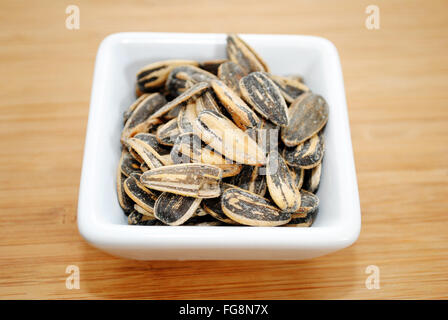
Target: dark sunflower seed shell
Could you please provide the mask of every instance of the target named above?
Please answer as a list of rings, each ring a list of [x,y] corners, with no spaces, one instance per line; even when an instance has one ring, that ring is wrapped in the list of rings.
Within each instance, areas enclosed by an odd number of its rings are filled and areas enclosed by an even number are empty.
[[[212,110],[216,112],[221,113],[220,107],[219,107],[213,94],[211,91],[207,90],[196,100],[196,114],[198,114],[202,111],[207,110]]]
[[[284,150],[283,155],[286,161],[290,166],[299,167],[305,169],[310,169],[317,166],[321,161],[323,157],[324,153],[324,142],[323,133],[313,135],[312,137],[296,147],[288,148],[287,146]]]
[[[128,217],[128,224],[131,225],[156,225],[160,222],[157,219],[146,216],[136,211],[133,211]]]
[[[131,174],[135,172],[140,172],[140,163],[133,158],[130,154],[130,153],[125,150],[123,150],[119,162],[119,166],[121,170],[121,174],[122,173],[127,177]]]
[[[149,119],[155,119],[161,117],[179,105],[186,102],[187,101],[195,96],[200,94],[204,91],[209,88],[209,84],[205,82],[199,82],[171,101],[167,103],[157,111],[150,116]]]
[[[196,103],[190,101],[188,104],[181,109],[177,118],[178,127],[181,134],[182,133],[191,133],[195,132],[194,125],[195,127],[195,121],[197,117],[196,110]]]
[[[138,204],[134,204],[134,210],[143,215],[149,217],[153,219],[156,219],[153,212],[150,212],[146,210],[142,207],[141,208]]]
[[[191,65],[185,65],[183,66],[179,66],[173,69],[169,75],[166,84],[166,89],[172,96],[176,97],[184,92],[197,82],[207,82],[217,77],[211,73]]]
[[[321,130],[328,121],[329,108],[324,98],[318,95],[309,92],[300,96],[292,103],[288,111],[290,122],[286,127],[282,128],[281,137],[286,146],[292,147],[300,144],[310,138]]]
[[[217,112],[207,110],[200,113],[196,121],[198,130],[200,133],[200,138],[209,146],[227,158],[235,161],[241,164],[258,165],[262,165],[266,163],[266,158],[263,151],[249,135],[237,127],[234,123]]]
[[[311,227],[315,220],[319,210],[318,209],[315,211],[313,211],[309,213],[306,217],[298,218],[292,218],[290,222],[284,226],[287,227]]]
[[[232,183],[238,187],[259,195],[264,196],[266,192],[267,188],[266,179],[265,175],[261,175],[260,172],[261,167],[250,166],[244,165],[240,173],[232,179]]]
[[[254,72],[244,77],[240,81],[240,88],[243,99],[255,109],[258,113],[278,126],[287,126],[289,122],[287,105],[279,89],[273,81],[263,72]]]
[[[117,191],[117,195],[120,207],[121,207],[126,215],[129,215],[133,210],[134,203],[130,197],[129,199],[129,197],[124,190],[124,182],[127,178],[126,176],[122,174],[121,169],[122,168],[118,167],[117,172],[116,183]]]
[[[137,204],[145,210],[151,213],[155,212],[154,211],[154,207],[156,198],[153,193],[149,192],[146,188],[142,187],[139,182],[135,176],[130,176],[125,180],[124,185],[124,190],[129,197]]]
[[[230,188],[223,192],[221,203],[223,212],[231,219],[241,224],[253,226],[276,226],[285,224],[289,222],[291,218],[290,213],[278,209],[268,200],[258,195],[239,188]]]
[[[302,187],[304,179],[305,173],[305,169],[303,169],[299,167],[290,167],[290,171],[292,175],[297,189],[300,190]]]
[[[228,87],[221,81],[217,80],[211,81],[211,85],[217,97],[221,103],[226,109],[231,116],[234,122],[237,126],[243,130],[259,126],[260,121],[258,117],[252,109],[233,91]]]
[[[229,60],[223,59],[218,59],[216,60],[211,60],[205,61],[199,64],[199,67],[215,75],[217,75],[218,71],[218,68],[224,63],[228,61]]]
[[[204,211],[214,218],[222,222],[229,224],[237,225],[239,223],[231,219],[226,215],[224,213],[221,206],[222,194],[220,197],[211,199],[207,199],[203,200],[202,205]],[[229,184],[224,183],[220,186],[222,187],[222,192],[223,192],[228,189],[233,187],[233,186]]]
[[[149,94],[142,94],[135,100],[123,114],[124,125],[137,107],[143,100],[149,96],[151,95]]]
[[[174,193],[176,194],[198,198],[212,198],[217,197],[221,194],[220,186],[220,182],[222,175],[222,170],[218,167],[206,164],[187,163],[185,164],[180,164],[170,165],[150,170],[142,174],[140,181],[149,188],[161,191]]]
[[[163,159],[152,147],[141,140],[136,139],[131,137],[127,142],[130,146],[143,160],[146,165],[151,169],[161,167],[165,164]]]
[[[242,165],[234,163],[225,159],[218,153],[208,148],[204,147],[200,137],[193,133],[186,133],[180,135],[176,141],[171,151],[171,158],[174,163],[204,163],[213,165],[223,170],[222,176],[223,178],[237,175],[242,170]]]
[[[152,147],[155,151],[161,155],[167,154],[171,151],[170,150],[159,143],[155,134],[147,133],[140,133],[136,135],[133,138],[140,140]]]
[[[245,42],[238,36],[233,34],[227,36],[227,46],[226,48],[227,54],[230,60],[236,63],[247,73],[258,71],[265,71],[269,72],[269,69],[267,65],[255,51]]]
[[[123,130],[121,139],[123,143],[127,139],[141,132],[147,132],[151,126],[160,123],[160,120],[150,117],[155,113],[166,103],[166,99],[159,93],[154,93],[145,97],[139,104],[135,109],[132,114],[127,120]]]
[[[155,204],[154,214],[157,219],[168,225],[181,225],[186,221],[193,216],[201,202],[202,199],[187,197],[167,192],[165,192],[160,195]]]
[[[313,193],[316,193],[318,189],[320,184],[322,163],[319,163],[317,166],[311,169],[305,170],[305,174],[304,178],[303,189]]]
[[[196,66],[199,64],[195,61],[187,60],[168,60],[166,61],[161,61],[149,64],[141,69],[137,74],[137,79],[138,89],[142,92],[149,92],[153,90],[164,86],[169,74],[176,66],[185,65],[191,65]]]
[[[299,190],[297,188],[292,175],[285,161],[277,151],[273,151],[268,155],[268,159],[266,169],[267,173],[266,175],[267,187],[272,198],[279,208],[285,211],[292,212],[296,211],[300,207],[301,199]]]
[[[176,118],[175,118],[158,127],[156,134],[157,141],[161,144],[167,146],[173,146],[176,140],[180,133],[178,126],[178,123]]]
[[[239,87],[239,83],[240,79],[247,75],[248,75],[239,65],[231,61],[223,63],[219,66],[218,73],[218,78],[222,81],[232,90],[241,97],[241,92]]]
[[[293,213],[292,214],[292,218],[303,218],[310,214],[318,209],[319,205],[319,198],[315,195],[312,193],[305,190],[301,190],[300,192],[301,196],[301,205],[299,209]]]
[[[309,91],[308,87],[302,83],[296,80],[290,78],[272,75],[267,75],[271,78],[280,90],[283,96],[288,103],[291,103],[302,94]]]

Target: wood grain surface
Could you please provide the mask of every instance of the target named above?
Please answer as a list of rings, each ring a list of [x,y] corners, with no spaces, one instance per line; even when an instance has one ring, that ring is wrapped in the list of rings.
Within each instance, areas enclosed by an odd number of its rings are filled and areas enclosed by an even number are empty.
[[[0,298],[153,299],[197,299],[206,298],[229,299],[411,299],[448,298],[448,1],[261,1],[85,1],[33,1],[1,0],[0,5],[0,292]],[[333,254],[308,261],[277,262],[273,261],[252,262],[244,261],[137,262],[116,258],[92,248],[79,236],[76,225],[76,207],[95,56],[100,42],[107,34],[121,31],[214,32],[305,34],[323,36],[332,41],[339,50],[344,74],[362,210],[362,230],[359,240],[351,247]],[[65,28],[66,8],[71,3],[80,7],[80,30],[69,30]],[[367,30],[365,8],[372,3],[380,8],[380,30]],[[67,265],[77,265],[80,270],[80,289],[68,290],[65,285]],[[371,264],[380,268],[380,289],[367,290],[365,269]]]

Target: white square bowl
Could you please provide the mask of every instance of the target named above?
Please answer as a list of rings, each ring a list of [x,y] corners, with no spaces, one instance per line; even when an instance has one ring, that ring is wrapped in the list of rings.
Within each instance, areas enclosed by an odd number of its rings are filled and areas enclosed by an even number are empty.
[[[361,222],[359,200],[341,67],[336,47],[329,41],[320,37],[284,35],[240,35],[264,58],[275,74],[303,74],[308,86],[327,100],[330,108],[329,120],[325,130],[326,152],[323,162],[321,183],[318,193],[320,200],[320,211],[312,227],[300,228],[224,226],[220,227],[172,226],[129,226],[116,197],[115,174],[120,155],[120,137],[123,111],[135,100],[135,76],[140,67],[155,61],[170,59],[191,59],[200,61],[225,58],[226,34],[138,33],[117,33],[105,38],[99,48],[96,60],[78,203],[78,227],[81,234],[91,245],[117,256],[139,260],[254,259],[272,260],[283,259],[298,260],[316,257],[344,248],[355,242],[359,234]]]

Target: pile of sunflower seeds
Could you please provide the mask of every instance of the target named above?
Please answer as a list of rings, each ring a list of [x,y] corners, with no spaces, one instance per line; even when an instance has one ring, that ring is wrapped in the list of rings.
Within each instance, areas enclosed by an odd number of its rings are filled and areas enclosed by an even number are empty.
[[[124,126],[121,137],[122,152],[117,171],[117,189],[119,202],[131,225],[185,225],[208,226],[233,225],[310,227],[318,214],[319,200],[315,194],[319,185],[324,147],[323,129],[327,122],[329,110],[324,98],[311,92],[300,76],[280,76],[271,74],[267,65],[253,49],[238,36],[232,34],[227,37],[227,59],[201,62],[186,60],[170,60],[153,63],[142,68],[137,75],[137,99],[124,114]]]

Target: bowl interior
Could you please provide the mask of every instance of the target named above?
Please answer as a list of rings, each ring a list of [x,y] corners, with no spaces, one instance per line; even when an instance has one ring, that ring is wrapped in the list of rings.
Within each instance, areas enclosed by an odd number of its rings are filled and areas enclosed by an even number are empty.
[[[225,35],[172,35],[168,36],[155,34],[148,38],[142,37],[131,37],[117,41],[106,38],[99,50],[95,78],[101,79],[92,96],[98,97],[92,101],[98,104],[91,112],[89,121],[95,121],[92,134],[97,151],[95,155],[91,155],[93,163],[90,181],[95,182],[95,201],[91,203],[92,210],[102,222],[110,224],[127,225],[127,220],[118,203],[116,196],[115,174],[120,154],[120,135],[123,125],[123,113],[135,99],[135,77],[138,70],[146,64],[159,60],[174,59],[192,59],[200,61],[225,58]],[[341,89],[335,85],[335,78],[333,60],[328,58],[324,49],[326,43],[315,42],[312,37],[306,37],[242,35],[244,39],[254,47],[270,66],[273,73],[281,75],[299,74],[303,76],[307,85],[315,92],[322,95],[328,102],[330,107],[330,119],[325,130],[326,152],[323,162],[321,183],[318,193],[320,200],[320,211],[312,228],[335,226],[344,217],[344,213],[350,210],[350,204],[345,202],[344,178],[347,173],[347,166],[341,153],[345,153],[351,145],[347,137],[342,135],[347,129],[340,130],[339,126],[344,123],[346,114],[345,106],[341,104],[336,91]]]

